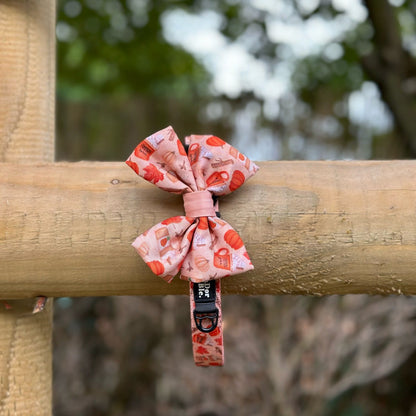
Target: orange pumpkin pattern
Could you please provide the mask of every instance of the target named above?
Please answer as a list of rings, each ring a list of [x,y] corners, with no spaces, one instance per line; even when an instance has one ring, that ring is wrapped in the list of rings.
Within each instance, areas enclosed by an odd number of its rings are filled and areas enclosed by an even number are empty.
[[[229,246],[236,250],[240,249],[244,245],[242,240],[238,233],[230,228],[224,235],[224,239]]]
[[[162,275],[164,272],[164,265],[159,261],[156,260],[152,261],[147,263],[147,264],[150,268],[154,274],[158,275]]]
[[[234,191],[240,187],[245,181],[245,177],[243,173],[241,171],[237,170],[233,173],[229,187],[231,191]]]

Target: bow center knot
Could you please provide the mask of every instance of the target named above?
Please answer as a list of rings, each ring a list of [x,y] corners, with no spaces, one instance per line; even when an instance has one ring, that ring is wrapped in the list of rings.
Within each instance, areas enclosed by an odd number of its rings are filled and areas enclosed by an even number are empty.
[[[211,217],[216,215],[211,192],[205,190],[203,191],[199,191],[188,193],[183,194],[184,206],[186,216],[191,217]]]

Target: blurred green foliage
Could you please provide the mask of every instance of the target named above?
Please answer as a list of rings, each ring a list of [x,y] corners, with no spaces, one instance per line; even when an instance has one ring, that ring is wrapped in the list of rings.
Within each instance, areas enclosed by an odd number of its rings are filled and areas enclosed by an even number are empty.
[[[206,94],[209,80],[208,72],[189,53],[168,43],[162,36],[160,18],[165,9],[181,2],[170,2],[139,0],[72,0],[59,2],[57,31],[58,41],[58,94],[60,98],[68,100],[90,100],[98,96],[109,95],[115,98],[124,98],[136,95],[163,98],[173,95],[181,99]]]
[[[360,89],[367,78],[360,63],[361,56],[372,49],[373,29],[367,20],[353,26],[325,48],[324,53],[311,53],[296,57],[290,47],[270,36],[270,21],[281,17],[272,2],[183,0],[167,1],[133,0],[61,0],[58,4],[57,36],[58,40],[58,128],[57,159],[119,159],[124,157],[137,140],[171,123],[181,137],[191,132],[211,132],[228,139],[239,140],[238,119],[251,120],[244,134],[251,136],[244,139],[261,145],[264,135],[272,137],[277,151],[271,153],[273,157],[290,158],[363,157],[391,155],[389,142],[398,145],[394,131],[377,132],[371,126],[363,128],[348,114],[348,101],[351,93]],[[287,87],[288,92],[275,99],[265,98],[270,92],[259,92],[251,83],[243,80],[240,94],[232,96],[213,88],[213,74],[203,65],[203,61],[166,37],[161,23],[164,16],[177,9],[196,15],[208,10],[220,18],[219,33],[226,45],[243,45],[249,55],[263,66],[269,78],[290,61],[293,68]],[[319,16],[323,23],[347,14],[332,6],[332,2],[319,2],[305,13],[299,2],[287,0],[281,4],[289,5],[281,19],[300,23]],[[363,134],[366,141],[370,140],[374,149],[364,151],[360,141]],[[277,110],[270,115],[270,105]],[[401,155],[401,149],[395,151],[396,157]],[[258,115],[251,110],[260,108]],[[271,152],[263,151],[267,158]]]
[[[342,2],[287,0],[275,3],[271,1],[189,0],[154,1],[146,0],[61,0],[58,4],[58,158],[120,158],[133,142],[133,129],[139,138],[172,123],[180,135],[192,132],[213,132],[237,140],[238,119],[251,120],[252,126],[246,127],[247,140],[261,144],[264,136],[272,137],[278,151],[273,157],[287,158],[340,158],[405,157],[409,154],[409,137],[403,139],[399,129],[392,128],[389,111],[373,92],[372,117],[355,119],[351,114],[350,97],[371,79],[363,68],[363,58],[376,51],[374,25],[370,19],[350,17]],[[260,62],[269,78],[290,61],[290,78],[286,80],[287,92],[274,99],[265,97],[273,91],[262,92],[251,82],[242,81],[241,92],[235,97],[213,87],[213,75],[200,58],[186,51],[184,47],[166,38],[162,25],[163,17],[178,9],[192,15],[200,15],[208,10],[220,18],[219,34],[225,44],[243,46],[254,62]],[[283,41],[274,39],[271,27],[276,20],[283,24],[280,31],[286,31],[286,24],[301,25],[319,21],[322,26],[336,22],[347,23],[348,30],[342,31],[322,49],[298,55]],[[396,7],[389,6],[396,15],[404,47],[411,50],[416,24],[414,13],[416,1],[395,1]],[[220,109],[213,116],[208,107],[212,103]],[[253,102],[260,108],[260,114],[253,113]],[[387,122],[374,121],[375,113]],[[387,102],[394,117],[396,110]],[[75,143],[81,135],[81,145]],[[126,120],[126,113],[133,117]],[[253,69],[246,67],[247,74]]]

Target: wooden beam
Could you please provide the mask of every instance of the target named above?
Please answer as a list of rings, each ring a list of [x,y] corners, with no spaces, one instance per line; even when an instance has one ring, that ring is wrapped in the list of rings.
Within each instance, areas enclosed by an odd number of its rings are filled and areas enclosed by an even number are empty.
[[[399,293],[416,294],[416,161],[390,161],[386,162],[262,162],[260,172],[240,189],[219,201],[222,215],[241,235],[256,267],[253,272],[224,279],[224,293],[244,294],[311,294],[318,295],[356,293],[385,294]],[[42,294],[50,296],[147,295],[187,293],[187,285],[178,279],[170,285],[153,275],[130,245],[136,236],[159,221],[183,213],[181,197],[160,190],[138,177],[122,162],[104,163],[79,162],[21,166],[0,163],[0,292],[2,297],[24,298]]]
[[[55,0],[1,0],[0,6],[0,161],[17,163],[39,161],[50,162],[54,161],[55,96]],[[50,299],[46,310],[35,315],[31,314],[34,300],[13,301],[13,308],[8,310],[0,303],[0,416],[27,416],[38,415],[47,416],[52,414],[52,325],[53,307]],[[4,267],[0,259],[0,270]]]

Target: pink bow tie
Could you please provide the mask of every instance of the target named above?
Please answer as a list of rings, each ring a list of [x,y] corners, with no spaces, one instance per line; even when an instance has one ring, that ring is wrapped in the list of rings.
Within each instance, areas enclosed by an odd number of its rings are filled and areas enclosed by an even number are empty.
[[[188,149],[188,154],[170,126],[144,139],[135,149],[126,162],[137,174],[160,188],[173,193],[182,194],[184,199],[185,216],[178,216],[167,219],[147,230],[132,243],[134,247],[153,272],[169,282],[180,271],[181,279],[190,281],[191,301],[191,309],[195,311],[195,302],[198,303],[198,292],[203,304],[204,300],[203,292],[207,294],[205,301],[211,299],[213,307],[217,306],[215,326],[204,328],[203,321],[211,316],[203,313],[199,319],[196,313],[193,323],[194,354],[197,365],[221,365],[223,361],[222,356],[222,343],[219,278],[254,269],[240,236],[228,223],[217,217],[218,207],[217,197],[226,195],[240,187],[245,181],[256,173],[258,167],[241,153],[218,137],[210,135],[192,135],[185,138]],[[215,279],[217,283],[212,288],[193,285]],[[206,303],[200,310],[208,311]],[[215,332],[217,324],[220,330]]]
[[[186,216],[178,216],[167,219],[151,228],[136,239],[133,245],[153,272],[169,282],[180,270],[182,279],[197,283],[244,272],[253,268],[241,238],[228,223],[216,217],[212,196],[219,197],[230,193],[238,188],[259,169],[256,165],[230,145],[215,136],[205,136],[191,135],[186,138],[186,143],[189,147],[189,157],[173,129],[169,126],[147,138],[138,145],[126,162],[137,174],[160,188],[170,192],[183,194]]]

